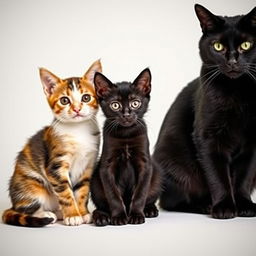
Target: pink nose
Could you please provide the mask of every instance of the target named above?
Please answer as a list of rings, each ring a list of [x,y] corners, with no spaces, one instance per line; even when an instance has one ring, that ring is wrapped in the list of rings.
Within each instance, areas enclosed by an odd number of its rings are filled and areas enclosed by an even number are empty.
[[[79,108],[75,108],[72,110],[78,114],[80,111],[80,109]]]

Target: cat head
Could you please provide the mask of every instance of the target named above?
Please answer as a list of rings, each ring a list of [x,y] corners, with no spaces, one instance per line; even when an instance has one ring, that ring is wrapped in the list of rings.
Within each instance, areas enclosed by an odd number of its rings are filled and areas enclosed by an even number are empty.
[[[124,127],[130,127],[140,123],[140,119],[142,119],[144,114],[147,110],[150,97],[151,85],[151,74],[149,69],[147,68],[140,73],[133,83],[128,82],[124,82],[113,84],[110,80],[100,73],[96,73],[94,79],[96,94],[99,100],[100,105],[104,114],[109,121],[113,122],[113,125],[116,125]]]
[[[203,34],[199,43],[200,53],[203,62],[206,68],[212,69],[212,76],[216,70],[215,76],[221,74],[232,79],[235,79],[243,75],[247,75],[256,80],[256,7],[246,15],[227,17],[217,16],[213,14],[203,6],[196,4],[195,9],[196,14],[200,22]]]
[[[49,104],[55,117],[58,121],[65,122],[81,122],[93,118],[97,112],[98,108],[98,104],[93,83],[94,76],[96,72],[101,72],[102,70],[100,60],[96,60],[90,67],[83,77],[74,77],[65,79],[61,79],[49,71],[43,68],[40,68],[40,76],[44,91],[47,98]]]

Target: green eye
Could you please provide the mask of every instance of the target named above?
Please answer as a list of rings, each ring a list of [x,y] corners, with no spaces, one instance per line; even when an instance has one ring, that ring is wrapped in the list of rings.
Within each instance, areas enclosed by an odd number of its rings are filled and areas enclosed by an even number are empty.
[[[118,102],[112,102],[110,105],[111,109],[115,111],[119,111],[117,110],[121,109],[121,104]]]
[[[70,103],[70,101],[68,97],[62,97],[60,98],[60,102],[62,105],[66,105]]]
[[[252,43],[247,41],[245,42],[243,42],[240,46],[241,49],[245,51],[249,50],[252,46]]]
[[[215,42],[213,45],[214,49],[218,52],[225,50],[224,49],[224,45],[218,42]]]

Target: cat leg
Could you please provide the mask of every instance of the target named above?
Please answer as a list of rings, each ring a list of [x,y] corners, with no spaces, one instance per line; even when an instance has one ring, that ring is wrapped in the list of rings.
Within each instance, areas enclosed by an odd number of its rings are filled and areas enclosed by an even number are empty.
[[[126,225],[128,222],[128,217],[126,213],[126,209],[119,189],[116,184],[115,179],[116,165],[116,161],[112,161],[108,166],[101,169],[101,174],[100,176],[103,189],[110,211],[111,215],[111,219],[110,224],[113,225]]]
[[[203,168],[207,181],[211,195],[212,201],[212,209],[211,214],[213,218],[224,219],[233,218],[237,216],[237,211],[235,203],[234,193],[232,184],[231,180],[230,167],[230,161],[231,157],[230,153],[224,143],[228,143],[228,139],[226,133],[223,134],[219,132],[219,135],[216,131],[219,137],[215,136],[214,138],[211,137],[207,139],[200,139],[204,141],[200,147],[199,156],[200,162]]]
[[[83,223],[83,219],[80,213],[70,184],[71,184],[69,177],[69,167],[70,167],[69,163],[65,161],[61,161],[60,159],[56,159],[55,161],[51,162],[49,166],[46,171],[47,176],[58,199],[59,204],[61,208],[63,215],[63,221],[65,225],[75,226],[76,225],[80,225]]]
[[[6,211],[4,215],[6,214],[6,222],[9,224],[22,226],[37,227],[41,227],[47,225],[56,221],[54,214],[37,215],[36,213],[44,209],[45,204],[49,204],[50,196],[51,192],[48,190],[47,181],[45,178],[36,171],[35,172],[27,162],[21,163],[17,162],[15,169],[15,175],[12,179],[10,185],[10,194],[11,200],[13,205],[11,209]]]
[[[150,185],[146,201],[146,204],[144,208],[144,214],[146,218],[150,218],[157,217],[159,213],[159,212],[155,204],[160,195],[161,189],[161,169],[157,164],[152,161],[153,165],[153,174],[152,176]]]
[[[53,192],[54,191],[47,191],[47,193],[43,194],[39,197],[40,204],[41,206],[33,215],[33,216],[41,218],[45,217],[52,218],[53,218],[52,224],[53,222],[54,224],[57,220],[62,219],[62,216],[60,214],[56,214],[59,212],[60,206],[58,202],[58,200],[56,196]]]
[[[233,182],[235,198],[238,216],[243,217],[256,217],[256,204],[252,202],[251,198],[251,194],[253,189],[253,180],[255,179],[256,171],[256,160],[252,149],[246,151],[242,153],[234,159],[232,163],[231,168]]]
[[[95,169],[92,177],[90,187],[91,185],[91,194],[92,200],[96,208],[93,212],[92,215],[92,222],[97,226],[104,226],[109,225],[111,220],[110,216],[110,212],[108,204],[103,188],[98,171],[98,169]]]
[[[21,186],[16,186],[15,184],[12,186],[17,188],[15,196],[12,195],[13,208],[5,211],[3,215],[3,222],[13,225],[33,227],[40,227],[56,222],[57,219],[55,214],[51,211],[44,210],[44,203],[48,201],[49,197],[48,191],[41,184],[40,185],[36,179],[32,180],[27,177],[26,186],[26,191],[20,191]]]
[[[144,212],[149,189],[151,180],[153,174],[153,170],[152,166],[150,162],[146,163],[148,162],[141,161],[142,156],[138,156],[137,159],[135,156],[133,160],[135,171],[138,175],[138,180],[133,194],[130,208],[129,219],[129,224],[141,224],[145,222],[145,216]],[[148,205],[152,211],[153,207],[152,204]],[[149,211],[149,207],[146,211],[148,214],[147,210]],[[145,159],[147,159],[146,156]]]
[[[57,220],[57,216],[55,215],[56,214],[50,211],[46,211],[41,208],[35,212],[32,216],[39,218],[52,218],[52,220],[51,224],[55,223]]]
[[[89,197],[90,185],[90,179],[92,171],[92,168],[87,168],[83,175],[80,178],[78,182],[73,188],[73,189],[77,203],[79,210],[80,213],[83,219],[84,223],[88,224],[91,223],[91,216],[88,210],[87,206]]]

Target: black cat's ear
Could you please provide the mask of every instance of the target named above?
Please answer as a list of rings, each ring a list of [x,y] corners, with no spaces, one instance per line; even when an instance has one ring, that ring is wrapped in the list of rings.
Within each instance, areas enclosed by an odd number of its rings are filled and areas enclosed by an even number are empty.
[[[39,68],[40,76],[41,81],[43,86],[44,91],[47,97],[51,96],[57,84],[61,82],[62,80],[58,77],[46,69],[44,68]]]
[[[135,80],[133,83],[133,86],[140,92],[144,95],[148,95],[150,93],[151,89],[151,73],[149,69],[147,68],[143,70]]]
[[[198,18],[200,22],[200,25],[202,29],[202,32],[205,33],[210,32],[215,30],[219,27],[223,25],[225,22],[223,19],[211,13],[209,10],[202,6],[198,4],[195,4],[195,11]]]
[[[249,29],[247,28],[251,28],[256,29],[256,7],[254,7],[248,14],[244,15],[240,21],[240,23],[243,27]]]
[[[99,98],[104,98],[109,95],[110,92],[113,86],[112,82],[105,77],[105,76],[98,72],[96,72],[94,76],[94,83],[96,94]]]

